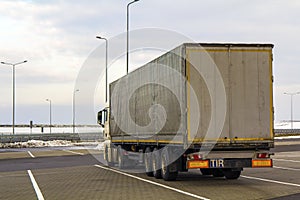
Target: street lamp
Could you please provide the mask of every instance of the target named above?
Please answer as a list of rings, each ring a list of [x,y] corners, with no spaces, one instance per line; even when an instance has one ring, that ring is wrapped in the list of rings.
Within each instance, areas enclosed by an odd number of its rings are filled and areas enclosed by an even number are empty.
[[[25,63],[28,61],[26,60],[18,63],[16,63],[12,64],[14,63],[1,62],[1,64],[8,65],[12,66],[13,68],[13,103],[12,101],[13,105],[13,120],[12,124],[13,130],[13,134],[15,134],[15,66],[21,64]]]
[[[106,53],[105,64],[106,68],[104,69],[106,69],[105,74],[106,79],[105,80],[105,89],[106,87],[105,91],[106,95],[105,96],[105,102],[107,102],[107,98],[108,94],[107,95],[108,91],[107,93],[108,78],[108,74],[107,70],[108,70],[107,66],[108,56],[108,40],[106,38],[98,36],[95,37],[98,39],[99,39],[105,40],[106,46]]]
[[[79,92],[79,89],[78,89],[74,91],[73,94],[73,135],[75,132],[75,96],[76,92]]]
[[[46,102],[47,100],[50,104],[49,103],[50,107],[49,106],[50,110],[49,108],[49,113],[50,127],[50,135],[51,133],[52,119],[52,110],[51,112],[52,108],[51,109],[52,105],[52,104],[50,99],[46,99]]]
[[[291,97],[291,112],[290,110],[291,116],[291,129],[293,129],[293,96],[296,95],[300,94],[300,92],[290,93],[285,93],[287,92],[283,93],[286,95],[290,95]]]
[[[139,1],[140,0],[135,0],[127,4],[127,43],[126,58],[126,63],[127,73],[128,75],[129,67],[129,6],[134,3]]]

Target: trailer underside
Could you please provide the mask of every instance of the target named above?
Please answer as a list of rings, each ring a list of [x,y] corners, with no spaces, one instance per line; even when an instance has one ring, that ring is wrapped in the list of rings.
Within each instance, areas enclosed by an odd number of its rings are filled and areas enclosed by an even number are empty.
[[[240,175],[241,171],[245,168],[272,167],[273,163],[269,153],[270,143],[260,143],[259,146],[253,144],[248,146],[242,145],[231,146],[227,149],[222,146],[218,147],[219,143],[213,148],[209,148],[200,144],[192,144],[190,148],[184,149],[182,144],[147,143],[139,142],[124,142],[110,142],[105,145],[104,157],[109,166],[118,166],[120,169],[136,167],[136,165],[143,165],[148,176],[153,176],[156,178],[162,178],[168,181],[176,179],[179,172],[185,172],[191,169],[199,169],[203,175],[212,175],[218,177],[224,176],[228,179],[237,179]]]

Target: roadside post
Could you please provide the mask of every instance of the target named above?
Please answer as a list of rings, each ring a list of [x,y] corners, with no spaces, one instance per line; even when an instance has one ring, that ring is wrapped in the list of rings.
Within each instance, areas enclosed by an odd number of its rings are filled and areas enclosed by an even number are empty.
[[[32,134],[33,121],[31,119],[30,124],[30,134]]]

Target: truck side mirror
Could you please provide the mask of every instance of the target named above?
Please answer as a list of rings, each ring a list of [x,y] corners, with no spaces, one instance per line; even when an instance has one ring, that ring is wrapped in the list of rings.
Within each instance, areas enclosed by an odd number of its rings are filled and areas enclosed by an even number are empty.
[[[104,127],[104,124],[102,122],[102,117],[103,119],[102,112],[103,111],[100,111],[98,112],[97,123],[103,127]]]

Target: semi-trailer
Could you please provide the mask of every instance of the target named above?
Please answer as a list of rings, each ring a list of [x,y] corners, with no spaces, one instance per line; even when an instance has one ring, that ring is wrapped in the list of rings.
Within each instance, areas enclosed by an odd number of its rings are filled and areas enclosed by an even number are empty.
[[[272,73],[273,49],[273,44],[199,43],[184,43],[123,77],[109,84],[109,105],[98,113],[98,123],[104,127],[103,135],[105,139],[104,152],[104,158],[109,166],[116,165],[120,168],[124,168],[133,163],[143,163],[147,176],[152,176],[166,180],[175,180],[179,172],[185,172],[191,169],[199,169],[203,175],[212,175],[216,177],[225,177],[229,179],[238,179],[243,168],[252,168],[273,167],[270,150],[274,145],[273,120],[273,77]]]

